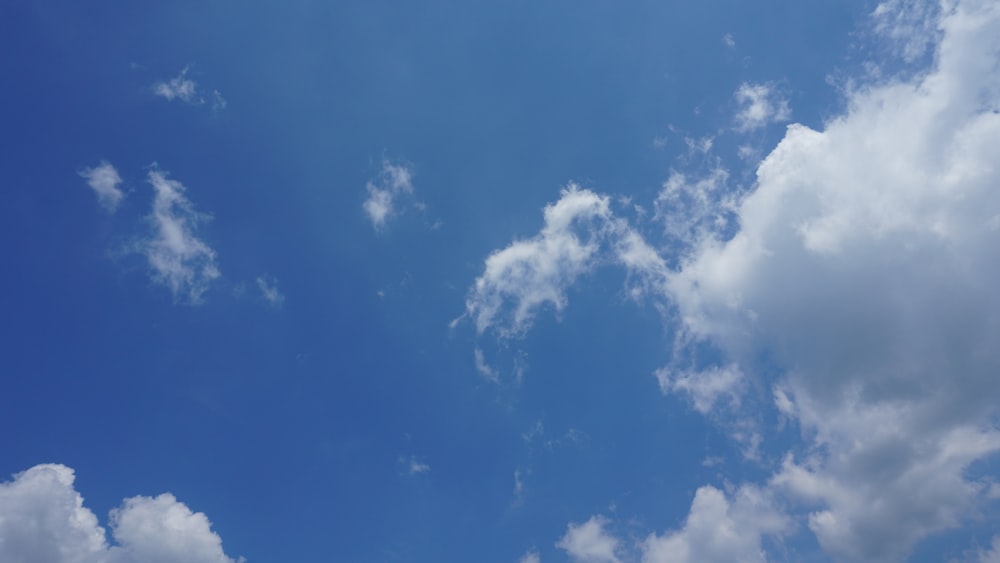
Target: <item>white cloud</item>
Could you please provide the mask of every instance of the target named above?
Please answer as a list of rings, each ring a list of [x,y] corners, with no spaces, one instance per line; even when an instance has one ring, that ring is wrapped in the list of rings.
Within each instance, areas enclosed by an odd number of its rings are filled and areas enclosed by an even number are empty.
[[[366,189],[368,196],[363,204],[363,208],[377,231],[384,228],[388,220],[398,213],[397,206],[397,201],[400,196],[413,193],[412,172],[408,167],[385,160],[382,164],[382,168],[378,181],[367,182]]]
[[[789,531],[791,524],[773,505],[771,500],[764,491],[749,486],[738,489],[731,501],[722,491],[710,486],[698,488],[683,528],[662,536],[652,535],[647,538],[642,547],[642,563],[739,563],[762,562],[767,560],[761,544],[762,536],[779,534]]]
[[[495,369],[486,362],[485,357],[481,349],[477,347],[474,350],[474,354],[475,366],[478,373],[487,379],[495,382],[499,382],[499,374]]]
[[[542,232],[492,254],[468,298],[466,311],[480,332],[493,328],[501,337],[525,332],[539,307],[564,308],[568,286],[600,263],[625,264],[643,292],[667,298],[676,307],[681,353],[708,347],[729,369],[715,372],[660,371],[661,384],[670,391],[688,393],[698,411],[743,400],[739,389],[771,390],[782,421],[799,426],[803,442],[764,485],[742,488],[733,500],[712,489],[703,489],[683,530],[648,542],[647,557],[662,555],[655,548],[668,540],[699,557],[715,556],[694,546],[699,514],[726,515],[734,541],[712,544],[740,546],[739,557],[762,558],[761,536],[783,532],[785,520],[774,509],[773,520],[737,516],[765,507],[775,497],[799,511],[827,555],[843,560],[901,560],[927,535],[959,525],[991,496],[989,482],[969,473],[974,464],[1000,452],[997,397],[1000,393],[1000,297],[997,293],[1000,201],[1000,3],[982,0],[958,0],[937,14],[934,66],[913,76],[847,91],[847,110],[817,131],[797,124],[789,127],[783,140],[760,164],[752,191],[727,197],[723,179],[691,180],[678,176],[664,188],[657,214],[687,207],[694,212],[667,220],[667,241],[681,241],[678,263],[667,265],[658,252],[610,211],[606,197],[570,185],[558,202],[546,207]],[[770,88],[748,87],[741,126],[749,129],[788,115]],[[571,527],[559,545],[571,553],[590,537],[616,557],[614,539],[603,533],[604,520]],[[732,434],[754,451],[761,442],[760,429],[751,425]],[[739,497],[750,490],[768,502],[757,506]]]
[[[755,130],[769,124],[787,121],[791,116],[791,111],[787,100],[782,97],[773,84],[759,83],[760,84],[744,83],[739,86],[734,95],[739,108],[735,117],[737,130],[743,132]]]
[[[204,513],[195,513],[168,492],[153,498],[141,496],[126,499],[121,507],[113,510],[110,517],[113,536],[118,545],[111,550],[110,563],[235,563],[223,551],[221,538],[211,530],[211,524]]]
[[[152,90],[155,95],[162,97],[169,101],[178,100],[194,106],[202,106],[208,103],[213,111],[220,111],[225,109],[228,103],[219,90],[214,88],[206,97],[199,88],[197,83],[187,76],[191,67],[185,67],[177,76],[167,81],[160,81],[153,84]]]
[[[196,82],[187,77],[189,67],[185,67],[178,76],[171,79],[165,82],[158,82],[153,85],[153,93],[170,101],[177,99],[193,105],[199,105],[204,103],[204,100],[198,92]]]
[[[270,305],[276,308],[280,308],[284,305],[285,297],[280,291],[277,286],[277,280],[267,276],[260,276],[256,278],[256,282],[262,296]]]
[[[520,559],[518,563],[541,563],[541,558],[537,551],[532,550],[524,554]]]
[[[83,498],[73,487],[75,477],[72,469],[59,464],[42,464],[15,475],[12,481],[0,483],[0,561],[32,563],[237,563],[223,552],[220,539],[203,513],[195,513],[168,493],[155,498],[135,497],[127,500],[111,513],[110,524],[117,545],[109,545],[105,532],[92,512],[83,505]]]
[[[213,281],[220,277],[215,251],[196,236],[198,224],[207,220],[208,216],[195,211],[193,205],[184,195],[185,188],[180,182],[168,178],[167,173],[154,169],[148,173],[148,180],[155,190],[153,210],[149,218],[153,233],[137,243],[137,251],[145,256],[151,268],[154,280],[168,287],[176,299],[194,304],[201,303],[203,295]]]
[[[416,456],[411,456],[407,458],[404,458],[400,460],[406,468],[407,472],[411,475],[416,475],[430,472],[431,467],[428,463],[423,462]]]
[[[885,0],[877,5],[872,14],[875,25],[875,31],[879,36],[888,39],[893,50],[907,62],[912,62],[925,54],[940,37],[937,27],[937,23],[941,8],[940,3],[921,0]]]
[[[99,165],[93,168],[86,168],[77,174],[86,179],[88,186],[94,190],[102,207],[109,212],[114,213],[125,195],[118,187],[123,181],[113,165],[106,161],[102,161]]]
[[[676,370],[669,368],[661,368],[655,372],[662,392],[666,394],[671,392],[688,394],[697,412],[706,414],[713,410],[721,398],[728,397],[731,406],[738,406],[744,379],[744,375],[736,364],[731,364],[723,367],[714,367],[703,370]]]
[[[934,67],[912,79],[857,89],[849,94],[847,112],[817,131],[796,124],[758,168],[756,189],[737,206],[739,231],[729,236],[707,235],[667,284],[689,337],[712,343],[750,375],[786,368],[774,389],[783,414],[798,422],[808,447],[800,459],[789,458],[770,486],[811,506],[808,522],[824,550],[838,559],[899,560],[929,533],[960,525],[984,496],[982,484],[965,475],[972,463],[1000,451],[1000,436],[995,426],[1000,365],[1000,300],[994,291],[1000,272],[995,253],[1000,237],[990,223],[1000,209],[1000,74],[996,67],[1000,44],[1000,4],[974,0],[957,2],[935,22],[941,32]],[[777,365],[759,366],[763,354]]]
[[[537,310],[548,305],[558,312],[567,305],[566,290],[580,277],[601,263],[615,263],[625,266],[630,275],[631,293],[636,296],[642,294],[654,280],[661,279],[666,268],[663,261],[652,247],[622,219],[615,217],[610,208],[610,198],[570,183],[561,193],[561,199],[544,207],[544,225],[541,231],[530,239],[515,241],[505,248],[494,252],[486,259],[484,271],[477,279],[467,298],[465,315],[473,319],[478,333],[491,329],[503,338],[519,336],[531,326]]]
[[[663,224],[666,241],[677,255],[683,255],[709,235],[728,228],[735,219],[735,212],[740,200],[741,194],[731,189],[727,183],[729,175],[723,168],[717,166],[701,177],[693,178],[679,172],[672,172],[661,188],[654,205],[655,213],[654,218]]]
[[[617,563],[621,561],[616,554],[619,544],[618,540],[605,532],[604,526],[608,524],[608,520],[600,516],[593,516],[586,522],[582,524],[570,523],[566,533],[555,546],[566,551],[575,563]]]
[[[513,503],[515,506],[519,506],[523,504],[526,491],[522,470],[518,467],[514,472],[514,483],[513,494],[514,498]]]
[[[466,303],[466,311],[474,320],[478,332],[482,332],[493,325],[502,336],[520,334],[530,326],[536,309],[548,303],[558,311],[566,304],[565,289],[591,268],[600,247],[602,232],[611,216],[608,198],[571,184],[562,192],[560,200],[544,208],[545,224],[541,232],[531,239],[514,242],[506,248],[490,255],[486,260],[484,273],[477,279]],[[503,311],[507,300],[513,301],[512,311]]]
[[[724,45],[730,49],[735,48],[736,42],[732,34],[727,32],[722,39]]]
[[[219,90],[212,90],[212,109],[216,111],[220,111],[225,109],[228,105],[227,101],[221,94]]]

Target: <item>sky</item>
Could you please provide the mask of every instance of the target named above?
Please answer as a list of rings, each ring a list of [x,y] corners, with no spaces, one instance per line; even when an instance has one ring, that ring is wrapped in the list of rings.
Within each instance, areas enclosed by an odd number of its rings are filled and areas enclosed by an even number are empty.
[[[1000,187],[1000,4],[990,0],[612,2],[582,1],[463,2],[178,0],[171,2],[9,0],[0,4],[0,252],[0,563],[466,562],[555,563],[1000,561]]]

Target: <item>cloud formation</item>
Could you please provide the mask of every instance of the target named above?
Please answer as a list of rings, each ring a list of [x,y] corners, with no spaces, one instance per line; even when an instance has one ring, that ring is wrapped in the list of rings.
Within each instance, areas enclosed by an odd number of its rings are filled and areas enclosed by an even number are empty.
[[[775,508],[765,492],[753,487],[743,487],[736,491],[732,500],[728,499],[725,493],[711,486],[704,486],[697,490],[687,518],[682,529],[660,536],[650,535],[642,545],[642,563],[649,563],[747,563],[768,561],[761,542],[762,536],[779,534],[790,530],[790,521]]]
[[[1000,385],[994,376],[1000,369],[1000,304],[993,289],[1000,274],[993,250],[999,242],[1000,192],[1000,75],[995,71],[1000,44],[1000,6],[992,2],[962,1],[940,14],[934,68],[910,80],[890,82],[850,92],[847,112],[817,131],[796,124],[759,167],[756,189],[738,205],[738,230],[731,238],[709,236],[668,282],[669,294],[678,307],[685,331],[718,347],[747,373],[759,372],[761,351],[786,371],[774,384],[777,406],[801,427],[805,448],[787,459],[770,485],[812,506],[807,523],[827,553],[845,559],[898,560],[930,533],[959,525],[983,496],[983,486],[966,474],[971,464],[1000,450],[1000,438],[993,422]]]
[[[816,130],[796,124],[758,166],[756,183],[745,193],[728,193],[724,171],[698,181],[674,174],[656,202],[668,244],[656,249],[609,210],[607,197],[571,186],[545,211],[546,223],[540,234],[493,253],[469,294],[466,311],[481,332],[492,327],[500,336],[524,333],[540,305],[562,310],[568,287],[597,264],[616,263],[627,266],[634,289],[670,304],[679,334],[674,352],[684,358],[705,347],[721,358],[719,365],[678,370],[674,364],[657,373],[663,391],[688,395],[695,409],[709,415],[738,402],[774,412],[797,429],[801,438],[765,482],[741,487],[733,501],[712,487],[700,489],[683,530],[647,541],[647,561],[674,560],[662,553],[689,551],[696,560],[759,560],[765,557],[760,538],[787,531],[786,522],[799,521],[814,534],[822,550],[837,560],[895,561],[907,557],[921,540],[936,532],[962,525],[991,495],[983,462],[1000,452],[996,397],[1000,395],[1000,298],[994,289],[1000,279],[1000,189],[1000,4],[983,0],[958,0],[923,12],[933,15],[933,64],[923,72],[848,89],[846,111]],[[736,94],[744,106],[736,122],[743,131],[789,117],[769,86],[746,85]],[[611,546],[599,520],[572,527],[560,543],[575,558],[589,545]],[[721,531],[700,526],[704,513],[726,524],[732,535],[710,541],[713,546],[739,546],[722,554],[700,549],[691,538]],[[889,38],[902,46],[926,29],[899,16]],[[886,2],[875,13],[883,21],[913,2]],[[769,389],[772,403],[742,392],[746,389]],[[770,500],[778,498],[787,509],[785,518]],[[745,500],[752,491],[763,504]]]
[[[152,87],[153,93],[170,101],[179,100],[188,104],[198,106],[211,102],[212,109],[218,111],[226,108],[227,102],[218,90],[212,90],[208,100],[200,91],[196,82],[188,77],[189,67],[185,67],[177,76],[167,81],[156,82]]]
[[[570,183],[561,193],[560,199],[544,208],[544,224],[540,232],[532,238],[513,242],[504,249],[493,252],[485,261],[484,271],[476,280],[467,297],[465,315],[471,318],[480,334],[490,329],[503,338],[515,337],[523,334],[532,325],[536,312],[545,306],[560,312],[567,304],[566,290],[583,275],[602,264],[618,264],[624,266],[632,277],[631,294],[639,296],[654,279],[661,278],[666,269],[663,260],[627,222],[613,214],[608,197]]]
[[[619,545],[619,540],[606,532],[604,528],[609,521],[601,516],[593,516],[587,521],[581,524],[570,523],[565,534],[555,546],[566,551],[575,563],[620,563],[621,561],[616,553]]]
[[[386,225],[388,220],[398,213],[397,203],[399,198],[404,195],[413,193],[412,172],[408,167],[385,160],[384,159],[378,179],[366,183],[367,198],[362,205],[376,231],[381,231]]]
[[[145,256],[151,269],[153,280],[171,290],[175,300],[192,304],[201,304],[205,292],[214,280],[220,277],[215,251],[197,236],[198,225],[208,220],[208,216],[194,210],[194,205],[184,196],[186,189],[180,182],[168,178],[168,173],[153,168],[148,175],[148,180],[155,190],[152,213],[148,218],[152,231],[148,237],[138,240],[135,250]]]
[[[283,305],[285,300],[284,294],[280,292],[277,286],[277,280],[268,276],[257,276],[256,281],[257,285],[262,297],[267,301],[270,306],[280,309]]]
[[[118,186],[122,183],[122,179],[113,165],[106,161],[101,161],[97,167],[83,169],[78,174],[86,180],[89,187],[93,189],[97,196],[100,204],[107,212],[114,213],[125,195]]]
[[[72,469],[59,464],[42,464],[15,475],[12,481],[0,483],[0,561],[39,563],[238,563],[222,551],[221,539],[211,528],[211,524],[203,513],[196,513],[167,493],[154,498],[139,496],[127,499],[111,513],[110,524],[115,544],[109,544],[104,530],[93,513],[83,505],[83,498],[73,487],[75,476]]]
[[[777,123],[788,121],[791,116],[791,111],[787,100],[782,97],[773,84],[763,83],[742,83],[735,92],[734,97],[739,107],[735,117],[736,129],[741,132],[748,132],[772,123]]]

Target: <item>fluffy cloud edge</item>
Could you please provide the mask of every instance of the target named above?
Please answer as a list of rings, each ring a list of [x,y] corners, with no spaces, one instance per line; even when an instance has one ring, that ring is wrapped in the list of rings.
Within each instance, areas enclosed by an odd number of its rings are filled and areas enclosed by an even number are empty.
[[[211,528],[211,523],[203,513],[193,511],[168,493],[153,497],[138,496],[127,499],[110,514],[110,525],[116,545],[109,544],[105,533],[94,513],[84,506],[84,499],[75,488],[75,472],[69,467],[59,464],[40,464],[14,475],[11,481],[0,482],[0,561],[45,561],[49,563],[241,563],[243,559],[233,559],[223,552],[221,538]]]

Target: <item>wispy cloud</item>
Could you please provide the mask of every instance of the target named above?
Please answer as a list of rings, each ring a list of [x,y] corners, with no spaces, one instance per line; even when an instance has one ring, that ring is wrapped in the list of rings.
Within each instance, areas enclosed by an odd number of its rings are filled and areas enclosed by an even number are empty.
[[[362,206],[377,232],[382,230],[390,219],[398,213],[398,200],[401,196],[413,193],[412,172],[409,167],[384,160],[378,178],[366,184],[367,197]]]
[[[277,286],[277,280],[269,276],[260,276],[255,279],[262,297],[273,307],[280,308],[284,305],[285,297],[280,291]]]
[[[560,199],[543,208],[544,224],[540,232],[531,238],[514,241],[508,246],[489,255],[485,261],[484,271],[476,280],[467,297],[465,314],[451,322],[453,327],[464,318],[471,318],[480,334],[490,329],[502,338],[520,337],[529,329],[538,310],[548,306],[559,312],[567,305],[566,290],[582,276],[601,264],[619,264],[629,272],[630,295],[640,296],[665,273],[666,267],[662,259],[626,221],[612,213],[609,197],[570,183],[561,193]]]
[[[189,67],[185,67],[179,75],[167,81],[161,81],[153,84],[153,93],[170,101],[177,99],[190,104],[199,104],[204,103],[204,99],[198,94],[196,82],[188,77]]]
[[[431,466],[416,456],[410,456],[408,457],[402,457],[398,460],[404,467],[407,473],[411,475],[417,475],[430,472]]]
[[[683,393],[690,397],[695,410],[703,414],[709,414],[722,398],[727,397],[731,405],[735,406],[739,404],[742,387],[745,383],[745,377],[737,365],[732,364],[724,367],[715,367],[702,370],[675,370],[668,368],[659,369],[655,373],[663,393]]]
[[[788,102],[781,94],[773,84],[765,83],[742,83],[734,95],[738,108],[735,118],[737,131],[748,132],[772,123],[778,123],[788,121],[791,116],[791,110]]]
[[[123,199],[125,195],[118,186],[122,183],[122,179],[113,165],[106,161],[101,161],[98,166],[81,170],[78,174],[86,180],[89,187],[93,189],[101,206],[110,213],[114,213]]]
[[[494,382],[499,382],[499,374],[496,369],[491,366],[486,362],[484,354],[481,349],[477,347],[474,350],[474,356],[476,371],[482,376]]]
[[[227,102],[218,89],[212,90],[208,97],[202,94],[196,82],[188,76],[190,67],[185,67],[179,75],[167,81],[156,82],[152,87],[153,93],[170,101],[179,100],[188,104],[197,106],[210,104],[212,109],[218,111],[226,108]]]
[[[216,252],[197,236],[198,225],[210,219],[207,215],[195,211],[193,204],[185,197],[185,187],[178,181],[169,179],[166,172],[154,169],[148,173],[148,180],[155,190],[152,213],[148,218],[152,231],[148,237],[138,240],[136,250],[145,256],[151,269],[154,281],[166,286],[172,293],[176,300],[197,305],[213,281],[220,277],[217,261]]]

